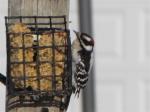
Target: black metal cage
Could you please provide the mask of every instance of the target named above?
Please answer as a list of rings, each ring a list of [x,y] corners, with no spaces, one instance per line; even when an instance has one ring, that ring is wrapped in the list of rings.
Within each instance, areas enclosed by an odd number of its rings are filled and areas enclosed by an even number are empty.
[[[17,107],[24,107],[29,106],[27,107],[40,106],[57,106],[63,109],[68,106],[67,105],[63,98],[71,95],[72,89],[72,85],[71,80],[72,76],[71,53],[71,49],[70,34],[67,28],[66,16],[29,16],[31,17],[23,16],[15,17],[6,17],[5,20],[6,25],[7,49],[7,79],[6,83],[7,89],[7,110]]]

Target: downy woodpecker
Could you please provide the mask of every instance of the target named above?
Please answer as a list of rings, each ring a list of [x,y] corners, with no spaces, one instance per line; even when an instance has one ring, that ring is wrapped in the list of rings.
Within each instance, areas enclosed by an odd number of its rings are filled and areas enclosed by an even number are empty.
[[[75,95],[79,96],[80,90],[85,88],[87,84],[88,78],[89,73],[92,66],[93,60],[93,53],[94,41],[92,37],[85,33],[82,33],[74,31],[76,35],[76,37],[72,44],[72,61],[73,69],[72,67],[73,72],[72,79],[73,91],[75,94]]]

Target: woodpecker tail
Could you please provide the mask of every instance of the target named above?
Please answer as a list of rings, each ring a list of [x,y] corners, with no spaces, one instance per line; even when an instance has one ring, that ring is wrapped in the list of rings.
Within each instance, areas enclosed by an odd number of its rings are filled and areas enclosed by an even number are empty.
[[[75,97],[76,95],[79,99],[80,89],[81,88],[77,88],[75,92]]]

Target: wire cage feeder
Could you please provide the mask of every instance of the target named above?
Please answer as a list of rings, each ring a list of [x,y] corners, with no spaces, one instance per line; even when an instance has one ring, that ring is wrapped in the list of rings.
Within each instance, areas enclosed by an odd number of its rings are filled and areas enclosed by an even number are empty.
[[[67,24],[65,16],[20,16],[15,17],[11,16],[12,17],[5,17],[6,30],[7,40],[7,78],[6,82],[7,90],[7,100],[6,102],[7,108],[5,109],[9,110],[18,107],[27,107],[48,106],[48,107],[52,106],[56,106],[62,109],[67,107],[68,104],[62,101],[64,97],[70,96],[72,92],[72,86],[71,79],[72,75],[71,54],[71,49],[70,34],[66,24]]]

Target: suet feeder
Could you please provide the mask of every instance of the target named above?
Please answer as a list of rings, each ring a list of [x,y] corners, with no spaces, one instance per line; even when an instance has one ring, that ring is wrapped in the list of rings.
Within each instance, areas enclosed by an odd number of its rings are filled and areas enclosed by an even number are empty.
[[[5,18],[6,29],[7,53],[7,75],[6,82],[7,92],[6,111],[10,110],[17,107],[47,107],[54,106],[58,107],[62,110],[68,106],[68,101],[65,100],[66,97],[70,97],[72,90],[72,84],[71,80],[72,76],[72,71],[71,48],[70,35],[69,31],[66,26],[67,22],[65,16],[10,16]]]

